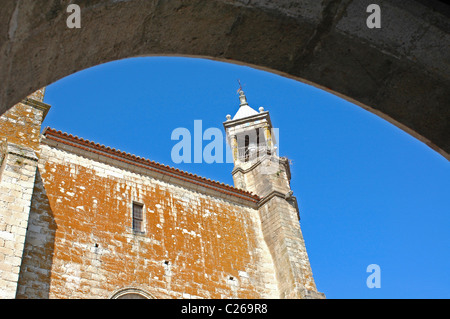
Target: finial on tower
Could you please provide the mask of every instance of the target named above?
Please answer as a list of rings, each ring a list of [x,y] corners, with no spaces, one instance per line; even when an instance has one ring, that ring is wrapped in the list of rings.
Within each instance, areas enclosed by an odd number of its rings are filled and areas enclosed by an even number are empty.
[[[236,91],[239,93],[244,90],[242,90],[242,86],[240,80],[241,79],[238,79],[239,89]]]
[[[244,91],[242,90],[242,86],[240,80],[238,80],[239,85],[239,89],[237,91],[239,95],[240,102],[240,106],[247,105],[248,105]]]

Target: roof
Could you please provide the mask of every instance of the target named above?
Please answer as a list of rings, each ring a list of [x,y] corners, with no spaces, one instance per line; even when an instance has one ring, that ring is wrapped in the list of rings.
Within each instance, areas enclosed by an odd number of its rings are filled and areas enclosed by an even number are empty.
[[[250,192],[236,188],[232,186],[209,179],[159,163],[128,153],[106,146],[63,132],[48,127],[44,129],[43,134],[47,140],[48,139],[87,151],[108,157],[143,168],[170,176],[190,183],[208,188],[233,196],[238,197],[242,199],[249,200],[256,203],[260,200],[260,197]]]
[[[257,111],[252,108],[247,104],[241,105],[238,111],[233,118],[233,120],[244,118],[254,115],[259,114]]]

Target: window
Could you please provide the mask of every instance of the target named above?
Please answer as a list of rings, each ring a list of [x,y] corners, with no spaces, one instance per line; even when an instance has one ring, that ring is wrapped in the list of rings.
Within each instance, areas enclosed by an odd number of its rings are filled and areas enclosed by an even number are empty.
[[[245,135],[244,149],[245,149],[245,157],[244,159],[246,163],[249,159],[249,147],[250,141],[249,143],[250,138],[249,135]]]
[[[143,226],[144,222],[143,215],[143,205],[138,203],[133,202],[133,212],[132,210],[133,216],[133,232],[136,233],[144,233],[144,229]]]

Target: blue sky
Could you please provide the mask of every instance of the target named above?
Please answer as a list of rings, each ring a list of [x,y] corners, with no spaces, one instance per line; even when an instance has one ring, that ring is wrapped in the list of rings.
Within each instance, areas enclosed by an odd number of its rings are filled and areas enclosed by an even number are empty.
[[[318,290],[325,293],[328,298],[450,298],[450,165],[448,161],[406,133],[376,116],[334,95],[305,84],[252,68],[202,59],[166,57],[128,59],[112,62],[79,72],[48,86],[44,102],[53,105],[43,124],[50,127],[231,185],[233,164],[208,164],[204,163],[174,164],[171,159],[171,150],[178,141],[171,140],[172,131],[182,126],[193,132],[194,120],[202,120],[203,131],[210,127],[221,128],[227,114],[235,115],[239,107],[237,79],[241,80],[249,105],[256,110],[261,106],[270,112],[273,125],[280,130],[280,155],[290,158],[292,175],[291,186],[299,202],[301,225]],[[381,270],[381,288],[368,288],[366,267],[371,264],[378,264]]]

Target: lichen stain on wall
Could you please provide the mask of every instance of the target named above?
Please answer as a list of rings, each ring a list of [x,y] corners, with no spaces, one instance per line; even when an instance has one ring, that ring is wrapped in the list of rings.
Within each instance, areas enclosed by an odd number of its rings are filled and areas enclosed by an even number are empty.
[[[39,169],[43,182],[36,185],[31,214],[37,214],[41,220],[54,220],[54,227],[47,229],[41,226],[40,233],[53,232],[51,236],[53,243],[45,243],[51,247],[51,265],[48,271],[48,298],[107,298],[117,289],[130,286],[141,287],[157,297],[168,298],[263,298],[278,295],[273,289],[276,285],[274,273],[270,266],[271,258],[261,232],[258,211],[150,178],[106,165],[100,165],[94,161],[42,145]],[[144,205],[144,234],[134,234],[132,227],[132,206],[133,200]],[[31,297],[32,285],[39,285],[39,279],[33,281],[21,280],[19,291],[25,292],[22,297]],[[41,267],[28,258],[28,270],[38,271]],[[25,247],[26,252],[31,252],[38,241]],[[48,204],[38,204],[40,197],[48,198]]]
[[[1,138],[6,138],[8,142],[21,145],[27,147],[29,147],[35,151],[39,151],[39,145],[40,129],[42,118],[42,112],[38,112],[32,107],[23,103],[19,103],[12,108],[8,110],[5,114],[0,117],[0,134]]]

